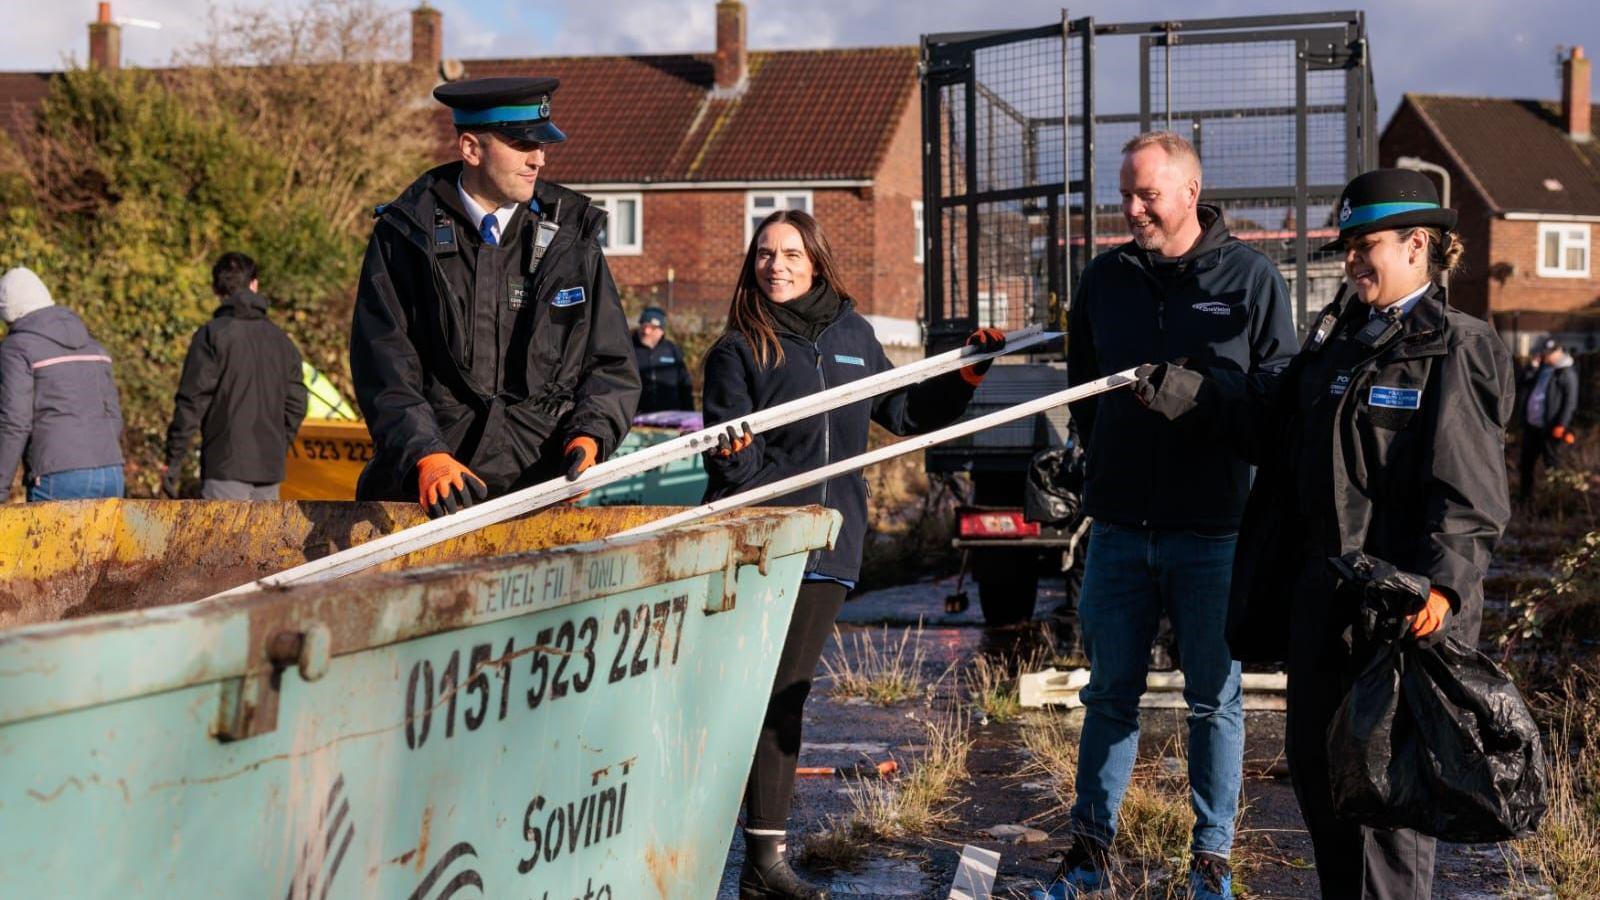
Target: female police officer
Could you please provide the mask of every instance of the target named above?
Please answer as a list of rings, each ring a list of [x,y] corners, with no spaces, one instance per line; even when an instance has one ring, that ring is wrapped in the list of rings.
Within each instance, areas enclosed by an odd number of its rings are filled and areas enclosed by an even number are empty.
[[[839,278],[830,246],[815,220],[805,212],[781,210],[767,217],[756,230],[743,262],[725,333],[708,353],[705,364],[704,413],[708,423],[737,421],[741,416],[892,368],[869,323],[857,313]],[[866,525],[866,498],[864,478],[854,472],[773,501],[773,505],[825,504],[843,514],[842,529],[833,549],[816,553],[809,559],[781,655],[746,792],[746,858],[740,881],[741,900],[826,900],[828,891],[801,881],[783,859],[784,837],[801,737],[802,711],[824,645],[847,593],[859,576]],[[989,363],[983,362],[893,393],[856,403],[756,436],[729,428],[721,449],[706,455],[709,501],[865,452],[870,420],[904,436],[953,422],[965,408]],[[984,350],[1001,349],[1005,336],[987,328],[967,339]]]
[[[1453,211],[1441,208],[1431,181],[1419,173],[1389,168],[1360,175],[1345,187],[1338,209],[1340,238],[1323,249],[1343,251],[1348,289],[1318,316],[1304,347],[1279,377],[1252,383],[1235,372],[1149,366],[1135,390],[1152,409],[1174,418],[1190,411],[1212,417],[1218,439],[1228,440],[1260,468],[1245,510],[1236,556],[1228,640],[1236,658],[1250,662],[1288,658],[1288,756],[1296,793],[1313,841],[1322,895],[1331,899],[1431,896],[1435,839],[1409,831],[1366,828],[1336,817],[1328,776],[1326,730],[1365,654],[1355,623],[1357,602],[1339,593],[1329,559],[1358,550],[1428,579],[1432,589],[1409,629],[1417,639],[1443,632],[1471,646],[1480,628],[1483,577],[1509,514],[1503,438],[1514,404],[1512,363],[1507,349],[1484,321],[1449,307],[1438,278],[1455,267],[1461,253]]]

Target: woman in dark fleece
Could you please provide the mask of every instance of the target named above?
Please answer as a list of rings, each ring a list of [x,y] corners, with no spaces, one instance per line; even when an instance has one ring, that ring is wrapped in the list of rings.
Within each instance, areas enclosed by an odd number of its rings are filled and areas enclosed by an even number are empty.
[[[857,313],[840,280],[832,252],[817,222],[806,212],[781,210],[767,217],[756,230],[743,262],[725,333],[708,353],[705,365],[704,413],[707,423],[735,423],[744,415],[893,368],[867,320]],[[825,642],[847,593],[859,577],[866,520],[866,487],[860,473],[850,473],[775,500],[772,505],[823,505],[840,512],[844,522],[834,548],[811,554],[786,637],[746,791],[746,858],[739,885],[742,900],[828,898],[828,890],[802,881],[784,861],[785,831],[800,744],[803,707]],[[989,363],[983,362],[893,393],[865,400],[756,436],[730,427],[721,447],[707,455],[707,501],[725,497],[865,452],[870,420],[901,436],[932,430],[954,421],[964,410]],[[996,329],[981,329],[967,340],[985,351],[1003,348],[1004,335]]]

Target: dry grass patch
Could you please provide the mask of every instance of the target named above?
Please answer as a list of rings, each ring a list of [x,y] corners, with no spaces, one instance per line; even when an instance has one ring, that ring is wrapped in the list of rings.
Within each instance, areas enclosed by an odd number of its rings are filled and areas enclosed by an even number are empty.
[[[851,868],[859,863],[872,843],[924,836],[955,822],[956,788],[967,779],[967,758],[972,746],[967,718],[958,712],[925,722],[927,750],[901,778],[889,780],[862,780],[848,786],[847,795],[853,811],[846,817],[830,819],[827,827],[807,837],[799,859],[807,866],[819,869]]]
[[[1175,900],[1186,897],[1190,842],[1195,820],[1190,801],[1186,756],[1182,742],[1174,738],[1155,757],[1137,762],[1118,813],[1118,833],[1112,849],[1117,867],[1118,897],[1142,900]],[[1054,805],[1030,821],[1065,818],[1071,808],[1078,765],[1078,728],[1062,714],[1042,713],[1025,721],[1021,736],[1031,758],[1019,773],[1020,777],[1045,780],[1052,786]],[[1231,859],[1236,887],[1241,889],[1254,863],[1237,842]],[[1245,811],[1242,805],[1235,823],[1241,822]]]
[[[1016,677],[1008,671],[1005,662],[991,660],[988,656],[980,655],[967,667],[963,679],[968,701],[992,721],[1002,723],[1017,719],[1022,710]]]
[[[862,698],[876,704],[886,706],[922,695],[928,685],[923,673],[926,660],[922,644],[923,628],[920,622],[916,627],[904,629],[898,641],[891,639],[887,625],[878,633],[883,640],[876,640],[872,631],[853,632],[844,636],[836,626],[834,630],[835,652],[823,658],[823,667],[831,683],[830,693],[837,698]]]
[[[1546,745],[1549,770],[1549,809],[1538,831],[1531,837],[1513,842],[1507,858],[1511,884],[1519,895],[1551,894],[1560,900],[1600,897],[1600,692],[1600,680],[1592,676],[1572,676],[1563,684],[1560,713]]]

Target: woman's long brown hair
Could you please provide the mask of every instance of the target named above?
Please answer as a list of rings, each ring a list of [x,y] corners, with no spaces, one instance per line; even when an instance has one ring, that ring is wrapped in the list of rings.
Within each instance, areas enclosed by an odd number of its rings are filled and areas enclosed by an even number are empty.
[[[778,210],[766,217],[755,230],[747,250],[729,311],[725,333],[739,333],[748,341],[760,366],[775,366],[782,363],[784,354],[774,329],[774,322],[761,303],[765,296],[758,283],[755,267],[757,247],[762,233],[770,226],[782,223],[794,227],[800,234],[804,248],[813,266],[813,279],[829,284],[842,299],[850,299],[841,284],[831,247],[819,224],[810,214],[799,210]]]

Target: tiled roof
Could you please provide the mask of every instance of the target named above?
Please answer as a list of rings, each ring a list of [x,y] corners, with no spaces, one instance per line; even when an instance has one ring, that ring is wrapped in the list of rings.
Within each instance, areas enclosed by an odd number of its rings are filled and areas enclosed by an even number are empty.
[[[1572,141],[1561,124],[1559,104],[1544,101],[1407,94],[1404,101],[1413,105],[1487,195],[1495,210],[1600,215],[1600,138],[1581,143]],[[1600,123],[1600,105],[1594,106],[1594,120]]]
[[[50,80],[55,73],[0,72],[0,129],[13,139],[25,127],[25,123],[47,94]]]
[[[554,75],[563,82],[552,103],[554,121],[568,134],[569,142],[550,155],[549,177],[565,183],[768,181],[806,181],[874,178],[894,132],[917,89],[917,50],[913,47],[755,52],[749,55],[747,86],[735,97],[720,97],[714,93],[711,56],[656,55],[465,61],[468,77],[527,74]],[[448,118],[441,110],[441,137],[449,138]]]
[[[534,74],[559,76],[563,84],[553,99],[553,120],[567,133],[569,141],[550,155],[548,177],[566,183],[752,182],[873,179],[904,113],[917,94],[917,48],[880,48],[751,52],[749,56],[747,85],[733,97],[715,94],[711,55],[655,55],[466,60],[466,77]],[[53,73],[0,73],[0,128],[15,132],[15,109],[32,111],[41,102]],[[438,107],[437,129],[442,159],[455,158],[453,132],[446,109]]]

